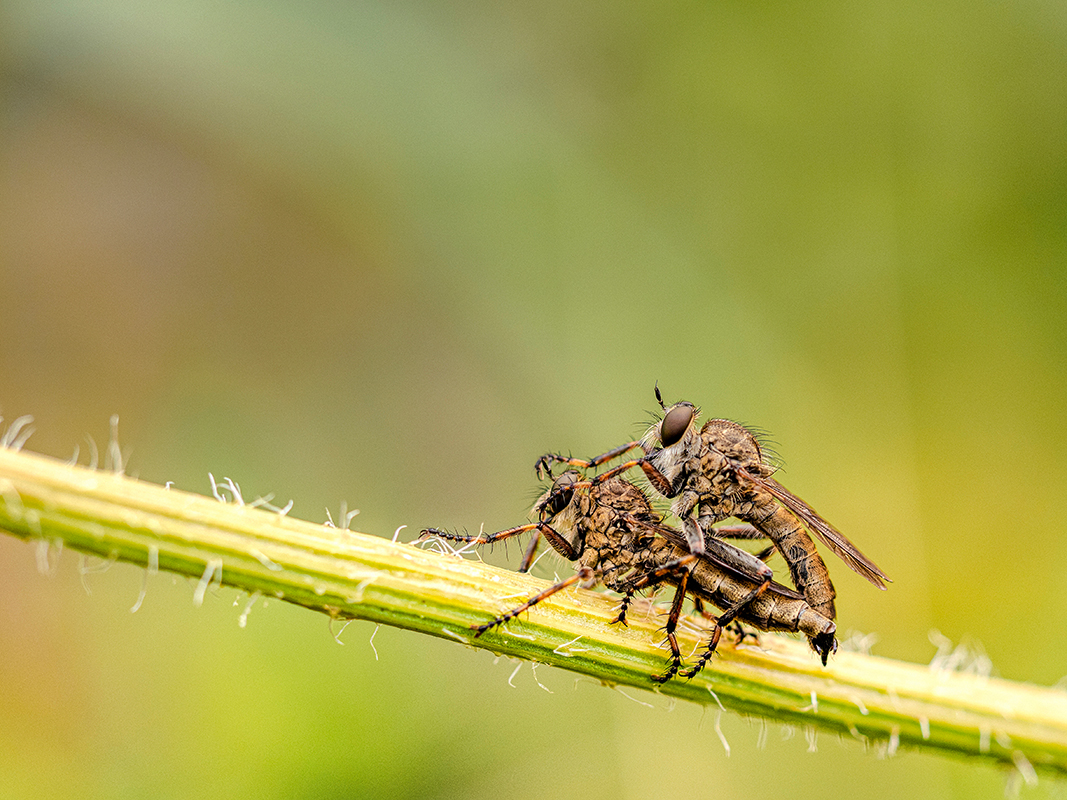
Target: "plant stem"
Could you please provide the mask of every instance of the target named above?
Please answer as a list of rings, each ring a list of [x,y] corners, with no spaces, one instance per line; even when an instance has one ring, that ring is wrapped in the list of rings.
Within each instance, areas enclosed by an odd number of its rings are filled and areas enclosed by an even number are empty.
[[[200,578],[195,599],[213,582],[277,598],[343,619],[363,619],[416,631],[571,670],[610,684],[632,686],[703,704],[720,702],[732,710],[810,729],[852,735],[890,756],[901,746],[945,751],[1008,764],[1030,780],[1036,770],[1067,774],[1067,692],[841,651],[825,669],[802,642],[762,633],[758,645],[723,643],[713,663],[692,681],[674,680],[659,688],[649,678],[665,665],[658,619],[632,614],[628,629],[610,625],[617,603],[606,595],[582,590],[562,591],[506,626],[475,639],[470,629],[546,587],[544,580],[354,532],[308,523],[240,502],[225,502],[0,447],[0,529],[37,544],[39,560],[47,562],[54,545]],[[679,633],[685,653],[701,645],[707,633],[695,626]]]

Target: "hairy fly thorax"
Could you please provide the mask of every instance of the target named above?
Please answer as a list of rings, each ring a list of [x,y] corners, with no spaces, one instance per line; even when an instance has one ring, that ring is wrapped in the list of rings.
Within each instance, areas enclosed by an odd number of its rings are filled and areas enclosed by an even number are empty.
[[[551,486],[534,505],[533,512],[556,532],[559,538],[549,537],[549,543],[562,555],[599,573],[602,582],[612,590],[624,591],[636,570],[648,571],[659,568],[674,556],[672,545],[655,533],[653,527],[662,523],[662,518],[653,508],[644,493],[632,483],[619,479],[612,479],[594,486],[575,486],[582,478],[577,471],[569,470],[556,478]],[[558,547],[559,539],[567,543],[567,547]]]

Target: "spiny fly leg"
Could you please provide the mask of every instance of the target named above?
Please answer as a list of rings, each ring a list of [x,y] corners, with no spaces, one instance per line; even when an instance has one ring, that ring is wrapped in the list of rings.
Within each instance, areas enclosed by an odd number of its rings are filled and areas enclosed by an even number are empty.
[[[494,533],[489,534],[467,535],[435,528],[428,528],[421,531],[419,539],[424,540],[432,536],[452,541],[471,543],[480,545],[485,544],[490,544],[520,535],[529,531],[541,528],[545,523],[537,522],[514,527]]]
[[[770,577],[766,577],[760,584],[718,618],[707,646],[695,665],[689,670],[682,674],[683,678],[690,679],[701,671],[714,654],[721,636],[724,627],[733,624],[737,617],[746,606],[762,594],[770,584]]]
[[[703,652],[695,664],[688,670],[681,673],[681,676],[687,680],[691,679],[697,675],[705,666],[712,657],[716,649],[722,633],[723,628],[720,624],[716,623],[708,643]]]
[[[527,572],[531,566],[541,535],[545,536],[557,551],[566,557],[572,559],[578,557],[570,543],[545,521],[539,521],[489,534],[469,535],[432,528],[424,529],[420,534],[420,541],[433,536],[452,541],[470,543],[479,545],[490,544],[506,540],[530,531],[536,531],[537,533],[526,549],[518,571]]]
[[[528,599],[525,603],[482,625],[472,626],[472,630],[476,631],[475,638],[479,637],[485,632],[505,623],[554,594],[580,581],[584,587],[589,588],[597,583],[597,577],[593,570],[583,566],[572,576],[549,587]]]
[[[625,590],[623,598],[621,602],[618,614],[615,619],[612,620],[610,624],[616,624],[627,625],[626,616],[630,605],[637,590],[632,585]]]
[[[624,454],[640,445],[640,441],[633,441],[617,447],[591,459],[581,459],[550,453],[542,455],[535,463],[535,472],[539,478],[552,477],[551,465],[559,463],[582,469],[595,468]]]
[[[628,605],[630,599],[635,592],[644,588],[655,585],[671,577],[676,577],[678,585],[665,628],[668,643],[671,650],[671,660],[666,673],[652,676],[652,680],[658,683],[665,683],[677,673],[682,664],[681,653],[677,642],[676,631],[690,575],[689,566],[696,560],[696,556],[689,554],[671,561],[631,581],[626,588],[624,602]]]
[[[652,676],[652,680],[657,683],[665,683],[677,674],[682,665],[682,658],[676,635],[676,630],[685,596],[690,571],[685,570],[680,577],[665,629],[667,639],[671,652],[670,662],[666,671],[662,674]]]

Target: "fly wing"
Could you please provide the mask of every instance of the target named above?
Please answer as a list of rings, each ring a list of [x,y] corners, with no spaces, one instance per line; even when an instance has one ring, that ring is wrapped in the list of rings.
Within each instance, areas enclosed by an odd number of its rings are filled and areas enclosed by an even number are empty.
[[[773,478],[757,478],[746,471],[740,470],[748,478],[768,491],[796,516],[828,547],[852,569],[879,588],[885,589],[885,581],[892,582],[885,573],[859,550],[838,530],[802,500],[790,492]]]
[[[688,553],[688,545],[685,535],[679,530],[667,525],[653,523],[627,515],[627,521],[647,529],[664,538]],[[737,565],[726,562],[710,553],[704,553],[700,558],[713,563],[717,568],[743,580],[757,584],[761,582],[760,578],[743,570]],[[772,581],[766,591],[776,595],[795,600],[805,600],[803,595],[781,584]]]
[[[772,580],[766,591],[771,594],[795,600],[805,600],[805,597],[800,593]]]

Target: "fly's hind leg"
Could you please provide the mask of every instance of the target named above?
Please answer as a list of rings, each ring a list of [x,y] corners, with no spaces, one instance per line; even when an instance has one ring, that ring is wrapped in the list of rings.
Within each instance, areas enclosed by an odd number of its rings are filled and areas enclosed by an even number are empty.
[[[511,528],[491,534],[467,535],[435,528],[428,528],[421,531],[420,540],[424,540],[430,537],[437,537],[446,540],[469,543],[477,545],[492,544],[512,538],[531,531],[537,531],[527,547],[518,572],[527,572],[532,564],[541,537],[545,536],[559,553],[570,560],[576,559],[578,554],[568,540],[563,537],[545,522],[540,521]]]
[[[679,579],[678,586],[673,600],[665,629],[668,644],[671,651],[671,655],[667,670],[661,674],[652,676],[652,680],[657,683],[665,683],[678,673],[682,665],[682,658],[676,635],[676,630],[684,599],[689,576],[687,569]]]
[[[591,588],[597,581],[596,573],[590,568],[582,566],[575,575],[551,586],[528,599],[526,602],[482,625],[471,627],[476,631],[475,639],[495,627],[502,625],[545,599],[566,588],[580,582],[584,588]]]
[[[665,683],[677,674],[682,665],[682,656],[677,640],[676,631],[687,589],[688,581],[690,577],[689,565],[696,561],[696,556],[689,554],[666,564],[630,582],[625,589],[625,603],[637,591],[673,577],[677,579],[678,584],[665,627],[665,631],[671,654],[667,670],[663,673],[651,676],[655,683]]]
[[[708,643],[695,665],[680,675],[688,680],[696,676],[705,666],[712,657],[718,645],[723,629],[735,623],[738,615],[746,606],[754,600],[769,586],[771,581],[770,577],[767,577],[743,598],[722,614],[717,620]]]

